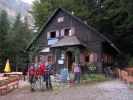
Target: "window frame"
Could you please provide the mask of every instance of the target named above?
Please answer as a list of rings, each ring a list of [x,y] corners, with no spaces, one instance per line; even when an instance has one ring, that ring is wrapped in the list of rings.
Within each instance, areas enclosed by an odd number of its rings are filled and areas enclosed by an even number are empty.
[[[67,36],[71,36],[75,34],[76,33],[72,31],[72,29],[76,29],[73,27],[65,27],[61,29],[61,32],[63,31],[63,36],[62,33],[61,33],[61,37]],[[66,29],[70,29],[69,32],[69,34],[67,35],[65,35],[65,31]],[[71,34],[70,32],[71,31]]]
[[[52,31],[47,31],[47,39],[54,39],[59,37],[60,35],[59,30],[50,30]],[[55,37],[53,38],[51,38],[51,33],[54,32],[55,32]],[[57,34],[58,32],[58,36]]]
[[[64,16],[59,16],[57,19],[57,23],[61,23],[64,22]]]

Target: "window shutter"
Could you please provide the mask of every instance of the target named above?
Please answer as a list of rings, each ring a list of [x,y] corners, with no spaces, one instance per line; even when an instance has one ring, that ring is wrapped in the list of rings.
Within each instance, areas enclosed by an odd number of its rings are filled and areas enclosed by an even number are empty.
[[[59,37],[59,31],[56,31],[56,37]]]
[[[61,32],[61,37],[64,36],[64,29],[62,29]]]
[[[76,28],[72,27],[70,32],[70,36],[71,36],[75,34],[75,29]]]
[[[51,38],[50,37],[50,32],[47,32],[47,39]]]

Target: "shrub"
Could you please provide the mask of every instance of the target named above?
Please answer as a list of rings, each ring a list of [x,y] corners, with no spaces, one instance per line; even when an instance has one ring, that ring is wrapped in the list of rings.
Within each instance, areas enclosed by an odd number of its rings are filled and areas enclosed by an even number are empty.
[[[133,57],[130,57],[128,63],[128,67],[133,67]]]
[[[99,82],[107,80],[106,79],[104,75],[100,74],[86,74],[81,77],[81,81],[88,82],[86,83],[91,82]]]

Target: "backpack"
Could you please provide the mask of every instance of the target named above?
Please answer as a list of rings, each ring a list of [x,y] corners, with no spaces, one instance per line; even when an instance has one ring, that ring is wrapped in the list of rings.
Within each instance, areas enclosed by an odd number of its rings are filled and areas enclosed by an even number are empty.
[[[34,68],[30,68],[29,71],[29,75],[31,76],[35,74],[35,69]]]

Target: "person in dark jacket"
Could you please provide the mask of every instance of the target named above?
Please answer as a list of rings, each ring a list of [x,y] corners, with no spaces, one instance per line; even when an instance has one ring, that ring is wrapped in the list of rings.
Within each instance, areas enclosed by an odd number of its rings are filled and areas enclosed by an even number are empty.
[[[49,63],[48,61],[48,65],[46,67],[45,79],[46,83],[46,87],[49,91],[49,89],[52,90],[52,86],[50,74],[51,75],[53,70],[53,66],[50,61]]]
[[[23,76],[24,82],[26,80],[27,70],[27,68],[24,68],[23,71]]]

